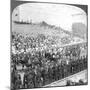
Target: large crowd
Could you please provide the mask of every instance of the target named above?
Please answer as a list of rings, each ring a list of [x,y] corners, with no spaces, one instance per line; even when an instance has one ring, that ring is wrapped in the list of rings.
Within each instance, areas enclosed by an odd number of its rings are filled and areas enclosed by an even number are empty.
[[[34,88],[43,87],[43,86],[51,83],[57,80],[59,80],[66,77],[81,71],[85,69],[87,69],[87,56],[86,52],[84,53],[86,54],[81,55],[82,53],[81,54],[82,49],[83,51],[87,51],[87,44],[74,45],[60,48],[60,47],[57,46],[57,39],[53,39],[53,37],[45,36],[42,34],[37,34],[39,35],[32,37],[34,36],[26,35],[24,36],[21,34],[13,32],[12,35],[12,45],[11,62],[11,89],[14,90],[12,89],[29,88]],[[21,66],[21,69],[18,69],[19,66]],[[22,75],[23,73],[23,77]]]

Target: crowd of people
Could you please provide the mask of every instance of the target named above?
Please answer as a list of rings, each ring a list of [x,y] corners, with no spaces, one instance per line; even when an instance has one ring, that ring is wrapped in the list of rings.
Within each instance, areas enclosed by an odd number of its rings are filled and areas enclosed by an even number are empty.
[[[63,47],[61,48],[56,46],[56,40],[50,37],[46,37],[42,34],[39,34],[39,35],[35,37],[29,36],[24,36],[18,33],[14,33],[16,32],[12,33],[12,45],[11,62],[11,86],[12,90],[14,89],[27,88],[34,88],[43,87],[43,86],[51,83],[57,80],[59,80],[66,77],[81,71],[85,69],[87,69],[87,55],[86,53],[82,55],[81,54],[82,49],[85,49],[83,50],[87,51],[87,46],[86,44],[70,46],[68,47]],[[21,66],[21,69],[18,69],[18,66]]]

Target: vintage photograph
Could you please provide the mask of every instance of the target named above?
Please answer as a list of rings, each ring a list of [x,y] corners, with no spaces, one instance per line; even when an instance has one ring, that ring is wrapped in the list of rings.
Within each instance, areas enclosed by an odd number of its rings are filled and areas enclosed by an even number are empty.
[[[13,0],[14,2],[11,1],[11,61],[11,65],[10,70],[11,68],[11,90],[22,89],[40,88],[51,87],[71,86],[75,86],[86,85],[88,84],[88,22],[88,10],[87,12],[88,6],[86,5],[81,5],[56,3],[34,2],[36,1],[32,2],[17,1]]]

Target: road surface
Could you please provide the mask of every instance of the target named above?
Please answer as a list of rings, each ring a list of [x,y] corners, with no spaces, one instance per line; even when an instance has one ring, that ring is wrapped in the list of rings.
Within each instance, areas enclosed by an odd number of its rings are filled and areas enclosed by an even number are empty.
[[[67,77],[63,79],[59,80],[47,85],[43,86],[44,87],[59,86],[65,86],[68,79],[69,80],[77,82],[81,79],[85,81],[83,82],[87,82],[88,76],[87,77],[88,73],[87,70],[84,70],[80,72],[73,75]]]

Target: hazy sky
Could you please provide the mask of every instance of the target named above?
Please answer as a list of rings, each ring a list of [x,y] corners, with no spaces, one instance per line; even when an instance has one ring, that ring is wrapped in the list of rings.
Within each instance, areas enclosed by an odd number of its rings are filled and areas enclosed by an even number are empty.
[[[40,3],[26,3],[28,4],[23,4],[19,6],[19,16],[20,20],[22,20],[26,21],[32,19],[32,22],[36,22],[34,23],[38,22],[45,21],[49,24],[59,26],[66,30],[71,31],[72,27],[71,28],[72,24],[72,23],[77,22],[81,22],[86,25],[87,25],[86,14],[83,10],[77,7],[68,5],[60,4],[48,4],[44,3],[46,4]]]

